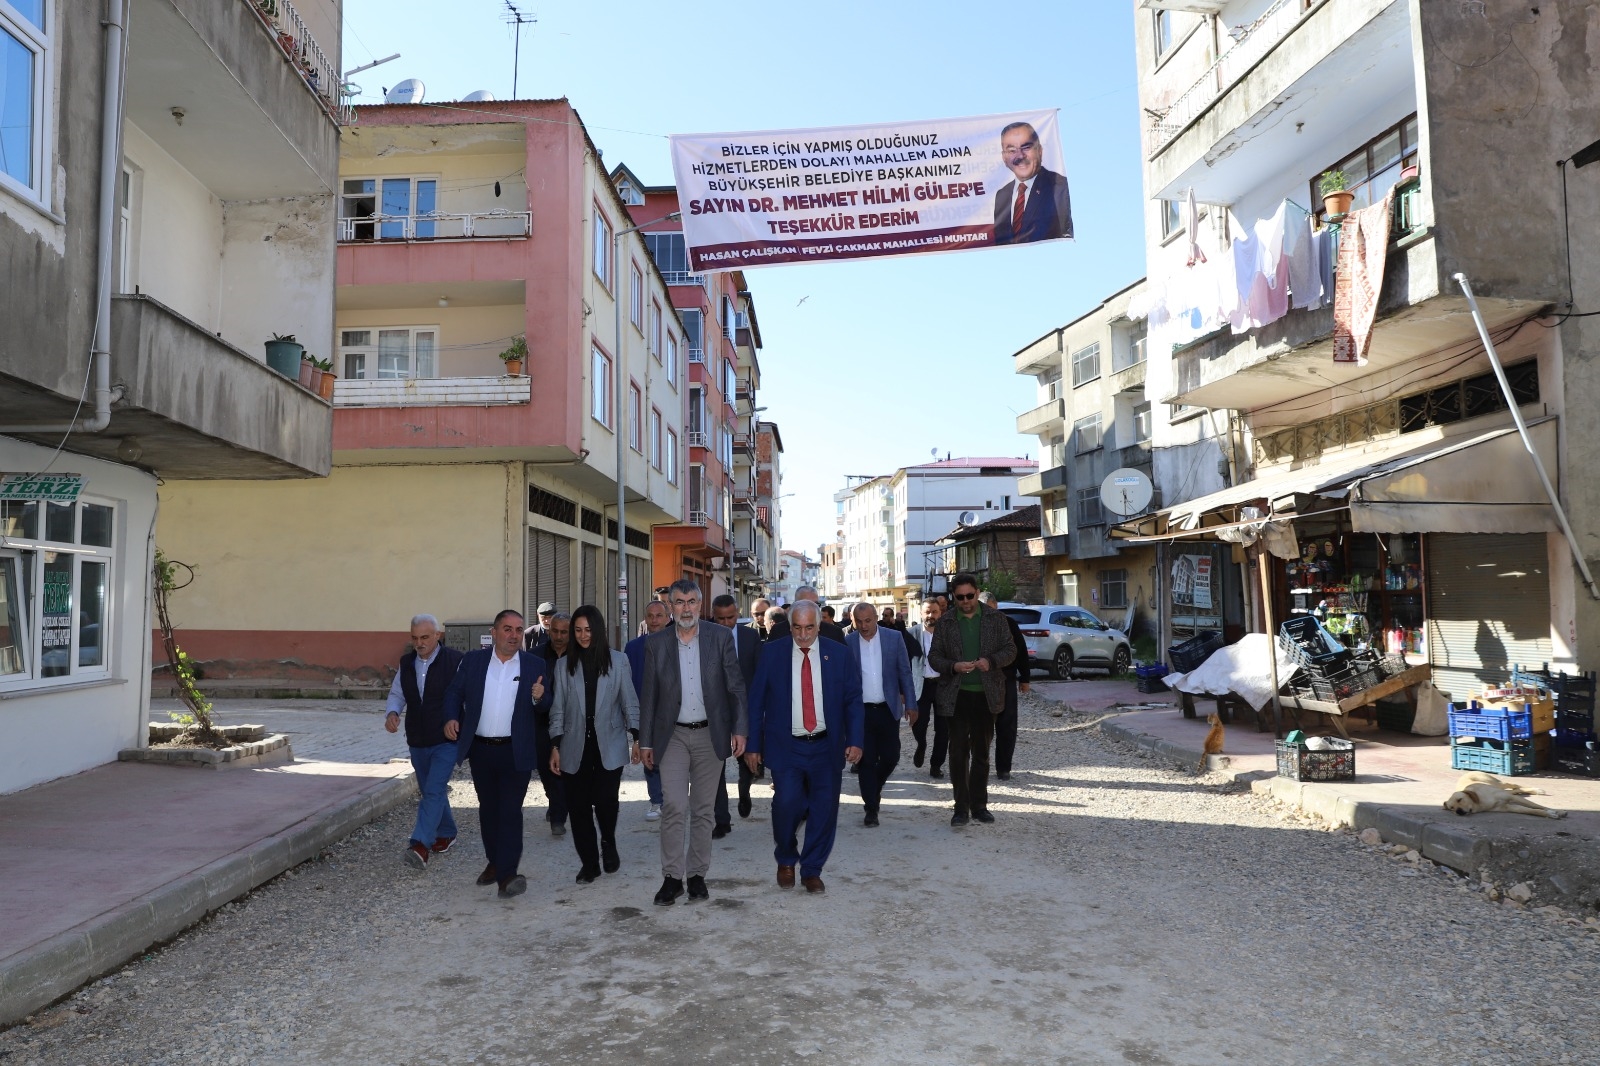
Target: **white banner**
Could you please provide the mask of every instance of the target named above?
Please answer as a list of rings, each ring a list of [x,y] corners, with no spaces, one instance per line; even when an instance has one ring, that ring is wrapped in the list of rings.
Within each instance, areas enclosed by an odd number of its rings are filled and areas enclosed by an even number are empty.
[[[783,263],[866,258],[1025,243],[1073,237],[1071,210],[1055,110],[953,119],[801,130],[671,136],[672,157],[691,269],[700,272]]]

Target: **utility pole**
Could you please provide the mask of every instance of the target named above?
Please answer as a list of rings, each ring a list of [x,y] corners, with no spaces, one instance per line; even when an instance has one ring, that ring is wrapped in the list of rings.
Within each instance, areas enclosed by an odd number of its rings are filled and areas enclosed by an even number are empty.
[[[507,13],[503,18],[503,22],[513,26],[515,35],[513,84],[512,99],[518,98],[518,81],[520,58],[520,37],[523,25],[532,25],[538,20],[532,15],[523,13],[511,0],[503,0],[507,9]]]

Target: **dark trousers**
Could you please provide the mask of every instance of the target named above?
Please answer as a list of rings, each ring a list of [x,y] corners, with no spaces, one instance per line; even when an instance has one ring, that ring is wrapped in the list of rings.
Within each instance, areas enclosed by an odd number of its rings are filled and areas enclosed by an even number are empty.
[[[718,781],[714,805],[715,825],[721,827],[731,826],[731,818],[725,766],[723,775]],[[754,776],[742,758],[732,759],[736,766],[738,774],[738,796],[741,801],[749,800],[751,786]]]
[[[940,769],[946,760],[949,742],[948,731],[948,719],[938,717],[935,710],[935,696],[937,680],[929,678],[924,681],[924,689],[918,703],[919,715],[912,727],[913,735],[919,747],[926,746],[928,729],[932,726],[934,736],[929,764],[932,769]]]
[[[480,827],[487,861],[495,867],[496,875],[502,883],[517,874],[523,847],[523,825],[522,808],[531,779],[531,771],[515,769],[511,744],[490,745],[475,741],[470,749],[468,759],[474,787],[478,798]]]
[[[1004,711],[994,719],[994,771],[999,774],[1010,774],[1018,733],[1018,680],[1008,677],[1006,681]]]
[[[563,789],[562,775],[551,771],[549,764],[553,745],[549,732],[550,720],[548,711],[538,711],[535,718],[536,724],[535,738],[538,775],[548,804],[546,819],[552,824],[563,824],[567,821],[568,805]]]
[[[863,756],[858,764],[860,791],[867,814],[876,814],[879,808],[883,786],[897,765],[900,754],[900,722],[894,718],[887,704],[865,704]]]
[[[776,862],[781,865],[799,865],[801,876],[820,876],[835,841],[842,776],[841,760],[832,745],[825,740],[809,744],[797,744],[798,756],[786,770],[768,767],[774,783],[772,820]],[[798,828],[803,818],[806,826],[803,851],[798,842]]]
[[[570,828],[573,844],[583,866],[598,869],[601,864],[600,842],[615,847],[615,834],[619,810],[619,791],[623,768],[608,770],[603,767],[595,742],[591,738],[586,745],[582,761],[576,773],[561,772],[561,783],[570,816]]]
[[[969,814],[987,809],[987,786],[989,770],[989,747],[993,733],[995,716],[990,713],[985,694],[980,692],[959,691],[953,715],[950,720],[950,778],[953,789],[955,812]]]

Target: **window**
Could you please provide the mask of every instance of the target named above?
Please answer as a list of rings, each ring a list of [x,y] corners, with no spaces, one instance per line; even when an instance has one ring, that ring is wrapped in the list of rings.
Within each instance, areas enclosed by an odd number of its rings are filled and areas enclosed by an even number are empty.
[[[50,154],[48,73],[53,29],[45,0],[0,0],[0,184],[48,207],[49,195]]]
[[[1148,401],[1134,406],[1133,411],[1133,437],[1135,445],[1148,443],[1151,438],[1152,426],[1151,405]]]
[[[130,293],[134,290],[133,259],[131,245],[133,233],[132,220],[132,206],[134,175],[133,170],[125,165],[121,171],[118,189],[118,216],[116,240],[117,247],[118,293]]]
[[[659,301],[652,300],[651,307],[649,329],[649,346],[658,363],[662,360],[662,348],[663,320],[662,309]]]
[[[735,373],[733,361],[726,358],[723,362],[721,389],[725,402],[733,403],[735,392]]]
[[[1101,376],[1099,343],[1094,343],[1073,354],[1071,358],[1073,388],[1078,387],[1086,383],[1097,379]]]
[[[596,346],[592,349],[591,370],[591,415],[595,420],[608,427],[612,426],[611,409],[611,359]]]
[[[1347,188],[1355,194],[1350,210],[1356,210],[1380,202],[1389,189],[1397,184],[1401,171],[1418,161],[1418,117],[1414,114],[1384,131],[1357,150],[1326,169],[1342,171],[1347,179]],[[1321,204],[1320,173],[1311,180],[1311,204]]]
[[[1173,12],[1167,10],[1159,9],[1154,12],[1153,30],[1154,34],[1155,55],[1158,61],[1164,57],[1171,49],[1175,42],[1175,36],[1172,19]]]
[[[691,386],[689,397],[689,414],[688,431],[692,435],[705,433],[706,417],[704,401],[704,390],[699,386]]]
[[[680,232],[652,232],[643,234],[646,246],[667,284],[700,284],[701,278],[691,272],[684,235]]]
[[[437,210],[437,179],[432,177],[345,178],[341,185],[339,240],[398,240],[435,237],[436,222],[427,217]]]
[[[1182,231],[1181,210],[1180,201],[1164,199],[1158,201],[1161,225],[1161,235],[1164,240]]]
[[[698,309],[684,309],[679,311],[685,328],[685,343],[689,352],[690,363],[704,361],[703,341],[703,312]]]
[[[642,192],[625,178],[619,181],[616,186],[619,197],[623,203],[629,206],[642,206],[645,202]]]
[[[1080,527],[1102,525],[1104,521],[1100,498],[1100,491],[1097,487],[1076,490],[1075,496],[1077,523]]]
[[[1127,607],[1127,569],[1109,569],[1100,572],[1099,607],[1108,609]]]
[[[663,436],[663,420],[659,408],[652,407],[650,414],[649,437],[649,460],[652,466],[658,471],[662,470]]]
[[[1126,330],[1120,339],[1123,342],[1114,346],[1113,361],[1113,373],[1141,364],[1146,361],[1147,331],[1143,322]]]
[[[353,329],[341,330],[340,351],[344,378],[351,380],[429,378],[438,376],[437,355],[438,326]]]
[[[110,590],[115,522],[114,506],[85,499],[73,504],[9,501],[0,503],[0,533],[6,538],[0,552],[0,688],[10,683],[105,674],[110,666],[108,649]]]
[[[630,263],[630,322],[642,333],[644,329],[644,281],[642,273],[637,263]]]
[[[677,384],[678,342],[674,333],[668,332],[666,338],[665,368],[668,382],[675,388]]]
[[[630,382],[629,389],[629,423],[628,430],[630,447],[636,451],[642,451],[642,434],[643,430],[642,407],[642,395],[637,384]]]
[[[1102,445],[1102,417],[1099,413],[1078,420],[1073,424],[1074,454],[1081,454],[1099,449]]]
[[[678,481],[679,462],[678,457],[678,435],[673,429],[667,429],[666,434],[665,460],[668,483],[676,485]]]
[[[593,243],[594,274],[608,291],[612,288],[611,271],[611,256],[612,232],[611,225],[597,205],[595,205]]]

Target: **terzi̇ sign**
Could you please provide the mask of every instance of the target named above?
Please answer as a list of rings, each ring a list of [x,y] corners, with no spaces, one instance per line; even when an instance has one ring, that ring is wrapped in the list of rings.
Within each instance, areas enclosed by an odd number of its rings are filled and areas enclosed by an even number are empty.
[[[700,272],[782,263],[851,259],[955,250],[1071,238],[1074,232],[1055,109],[967,118],[801,130],[671,136],[673,163],[691,269]]]
[[[80,474],[17,474],[0,474],[0,500],[43,501],[62,503],[71,503],[76,501],[84,486],[85,478]]]

